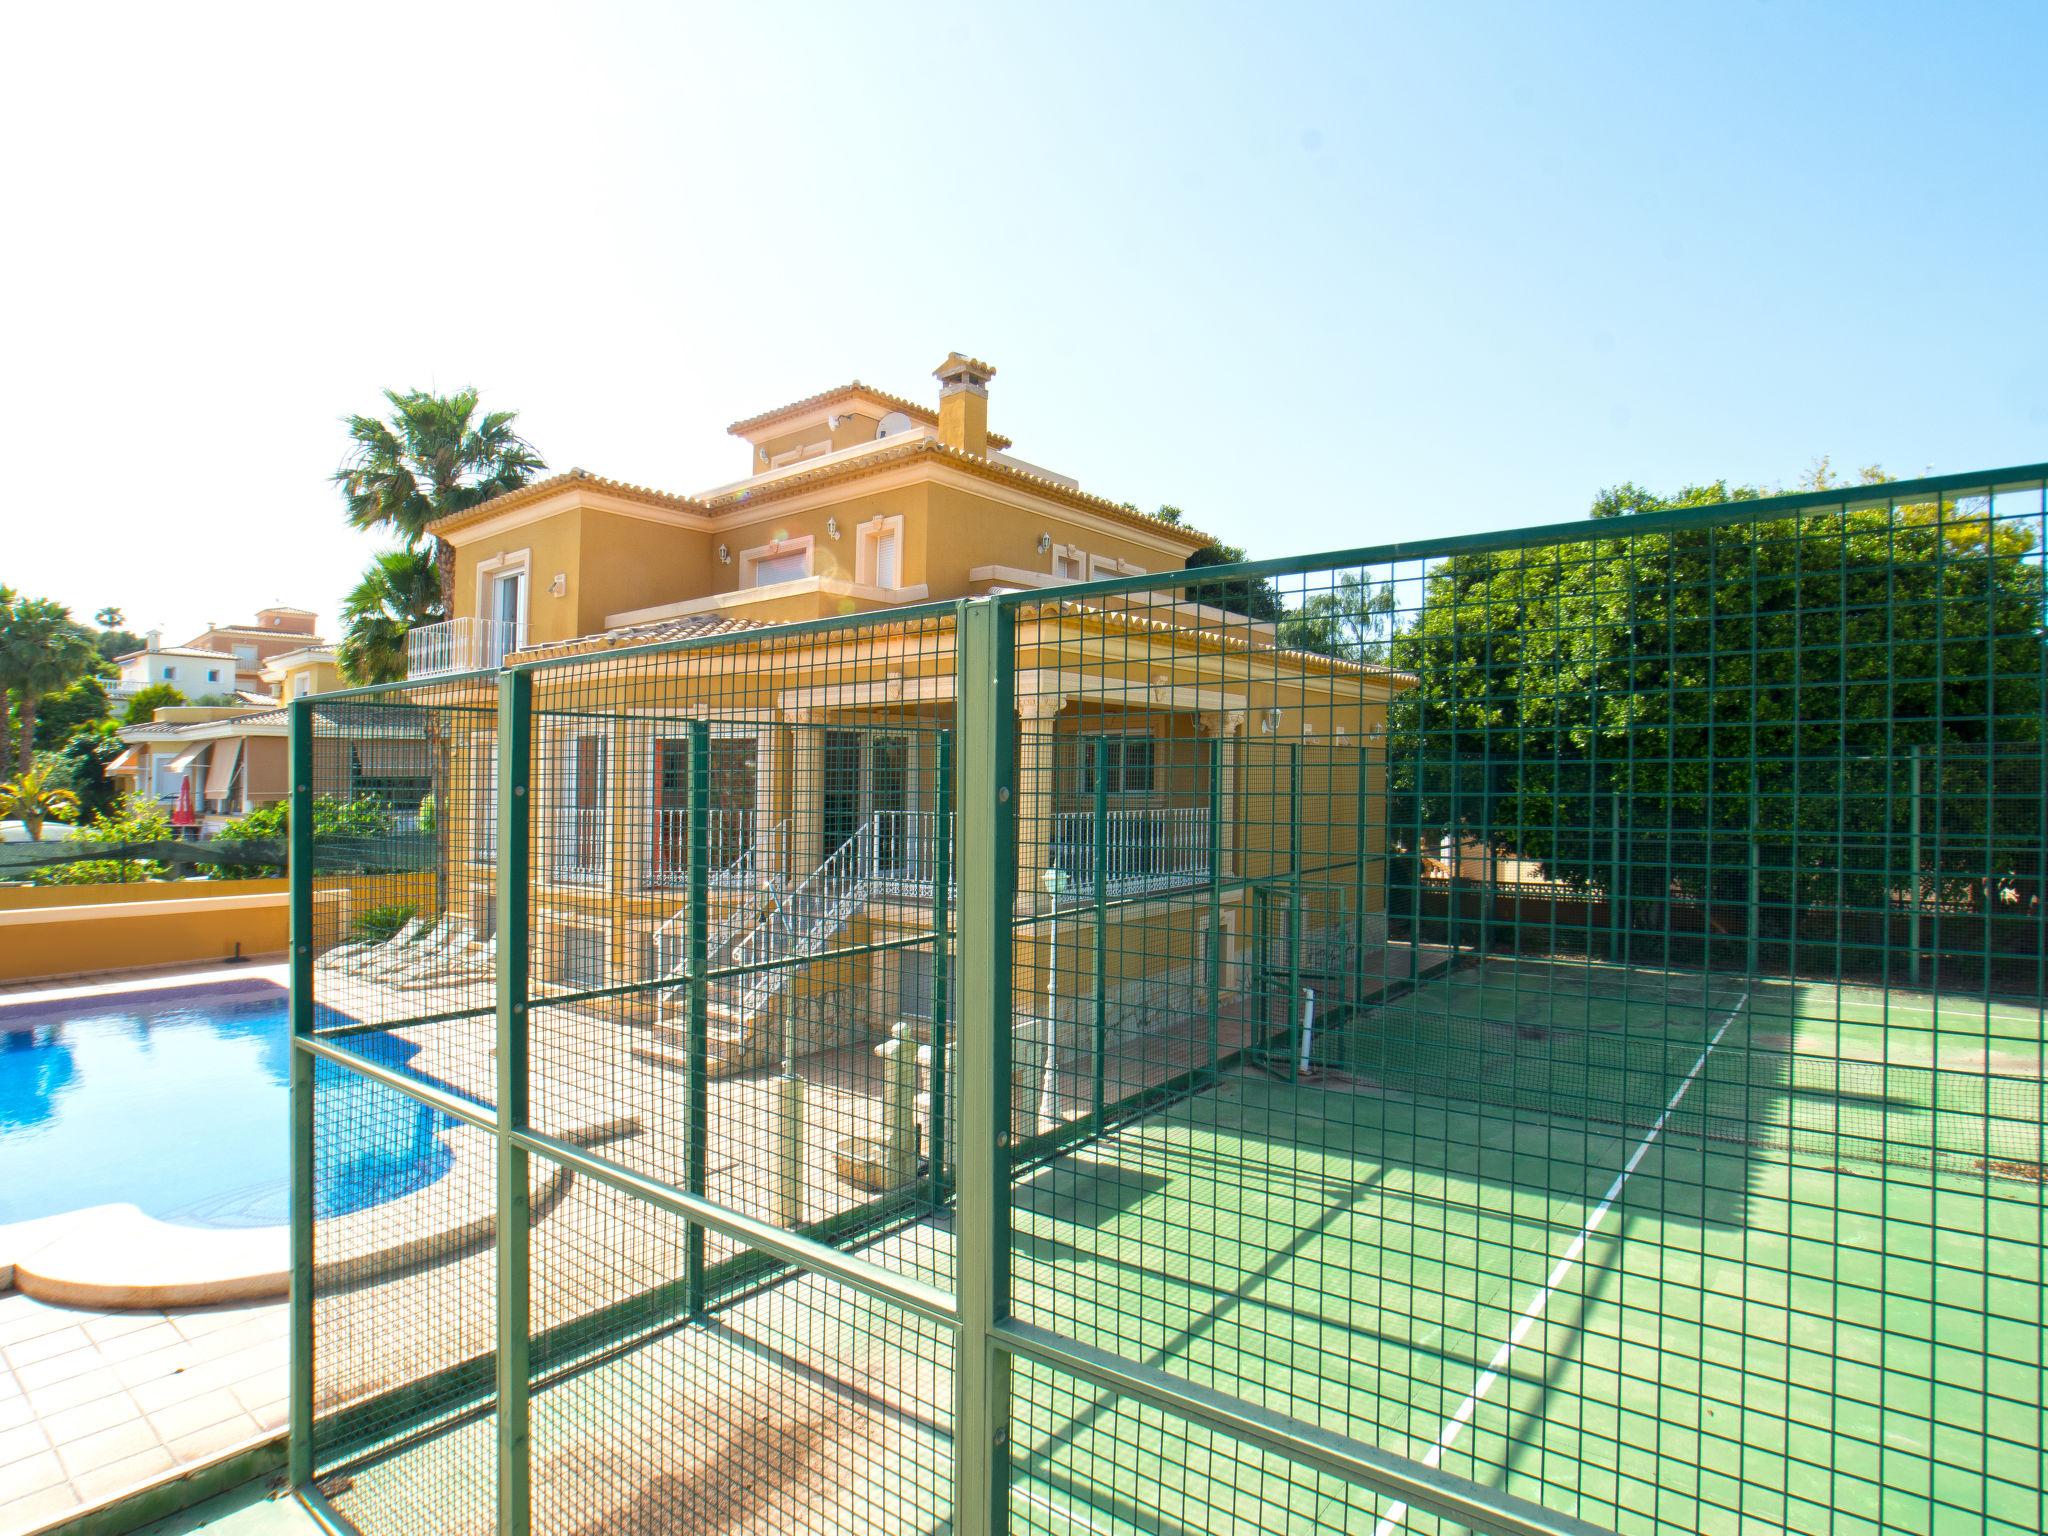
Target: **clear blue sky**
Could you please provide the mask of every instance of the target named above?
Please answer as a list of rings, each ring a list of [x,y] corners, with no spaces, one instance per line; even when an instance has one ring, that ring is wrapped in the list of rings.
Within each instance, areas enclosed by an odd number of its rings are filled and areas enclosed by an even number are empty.
[[[379,386],[477,386],[513,408],[552,463],[689,491],[742,471],[729,420],[852,377],[925,398],[932,364],[956,347],[998,364],[991,416],[1020,452],[1118,500],[1179,503],[1200,526],[1263,555],[1578,515],[1603,484],[1796,480],[1817,455],[1909,473],[2047,459],[2048,7],[1855,5],[1151,6],[854,6],[131,11],[42,7],[10,17],[4,333],[0,333],[0,581],[182,630],[281,598],[333,614],[372,543],[342,530],[332,486],[344,411],[374,407]]]

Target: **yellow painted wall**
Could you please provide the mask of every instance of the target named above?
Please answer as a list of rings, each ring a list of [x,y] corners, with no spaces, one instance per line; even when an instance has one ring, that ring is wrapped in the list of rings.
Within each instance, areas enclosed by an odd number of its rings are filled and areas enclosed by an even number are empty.
[[[187,880],[54,886],[0,885],[0,912],[64,906],[78,906],[278,893],[286,890],[287,882],[279,880]]]
[[[0,980],[12,981],[227,959],[237,950],[246,958],[281,955],[287,944],[288,898],[282,891],[234,896],[96,903],[0,911]]]

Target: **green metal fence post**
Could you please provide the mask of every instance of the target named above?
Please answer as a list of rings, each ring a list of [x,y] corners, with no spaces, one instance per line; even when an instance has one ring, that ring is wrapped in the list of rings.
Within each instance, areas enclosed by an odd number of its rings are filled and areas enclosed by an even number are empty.
[[[294,1045],[289,1061],[291,1174],[290,1196],[291,1278],[289,1329],[289,1475],[293,1487],[309,1486],[313,1475],[314,1338],[313,1334],[315,1058],[296,1043],[312,1035],[315,1022],[312,800],[314,721],[312,699],[292,702],[289,715],[289,864],[290,1020]]]
[[[1094,926],[1093,935],[1093,1087],[1091,1127],[1098,1136],[1103,1128],[1106,1087],[1107,1012],[1106,968],[1107,962],[1107,868],[1109,844],[1107,813],[1107,779],[1108,741],[1099,736],[1094,743],[1093,867]]]
[[[687,907],[685,970],[686,982],[686,1151],[685,1188],[690,1195],[705,1195],[708,1172],[708,938],[710,739],[708,722],[693,719],[686,727],[689,795],[686,813]],[[700,1224],[690,1223],[686,1227],[685,1276],[689,1313],[699,1317],[706,1308],[706,1231]]]
[[[1288,1080],[1298,1080],[1300,1070],[1302,906],[1301,891],[1302,862],[1299,830],[1301,826],[1301,759],[1299,742],[1289,742],[1287,750],[1288,774],[1288,827],[1287,990],[1283,1005],[1288,1055]]]
[[[955,1536],[996,1536],[1009,1528],[1011,1357],[995,1345],[993,1329],[1009,1315],[1009,1185],[1011,1154],[1012,919],[1015,908],[1016,818],[1013,616],[1001,603],[985,599],[957,605],[956,702],[960,735],[958,804],[961,870],[957,941],[962,982],[962,1026],[958,1052],[958,1169],[956,1278],[959,1318],[954,1367]]]
[[[1355,818],[1355,857],[1353,901],[1354,917],[1351,1001],[1354,1005],[1363,1000],[1366,972],[1366,938],[1368,887],[1367,865],[1368,861],[1367,820],[1369,801],[1369,748],[1361,746],[1358,754]]]
[[[1749,977],[1754,978],[1760,969],[1760,830],[1757,791],[1752,783],[1749,799],[1748,832],[1748,902],[1746,968]]]
[[[1921,931],[1922,883],[1922,777],[1923,747],[1917,744],[1910,748],[1909,817],[1909,964],[1911,985],[1918,989],[1922,982]]]
[[[1218,1070],[1220,1061],[1220,1030],[1221,974],[1223,962],[1222,887],[1222,827],[1221,822],[1223,759],[1223,742],[1220,735],[1210,739],[1210,756],[1208,811],[1209,822],[1208,847],[1210,875],[1210,901],[1207,1040],[1209,1069],[1213,1073]]]
[[[528,672],[507,670],[498,677],[497,754],[496,1026],[497,1030],[497,1395],[498,1529],[502,1536],[522,1536],[531,1527],[530,1367],[531,1310],[529,1154],[513,1138],[530,1129],[528,1082],[530,927],[532,678]]]
[[[1610,960],[1619,964],[1624,959],[1624,933],[1622,909],[1622,869],[1621,800],[1619,792],[1613,792],[1610,801],[1611,814],[1609,900]]]
[[[933,873],[933,983],[930,1081],[931,1115],[929,1179],[933,1208],[938,1209],[947,1200],[947,1128],[949,992],[952,968],[949,941],[954,877],[953,840],[953,732],[941,729],[936,739],[935,819]]]

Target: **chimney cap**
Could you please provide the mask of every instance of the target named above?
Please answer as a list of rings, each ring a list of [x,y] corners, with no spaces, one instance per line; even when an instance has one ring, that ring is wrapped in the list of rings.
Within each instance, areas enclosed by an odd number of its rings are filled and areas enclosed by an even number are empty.
[[[988,381],[997,373],[995,367],[987,362],[953,351],[933,370],[934,376],[940,380],[942,394],[963,388],[985,393]]]

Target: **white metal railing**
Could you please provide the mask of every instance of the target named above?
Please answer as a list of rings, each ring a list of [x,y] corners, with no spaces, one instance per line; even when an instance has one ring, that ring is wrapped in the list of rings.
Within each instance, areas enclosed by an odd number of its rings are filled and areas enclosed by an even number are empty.
[[[525,647],[524,625],[512,621],[476,618],[458,618],[412,629],[407,634],[407,677],[417,679],[500,666],[507,655]]]
[[[565,806],[558,809],[555,818],[555,833],[551,864],[554,879],[559,882],[587,883],[604,880],[608,867],[608,817],[604,807]]]
[[[762,876],[779,877],[784,871],[788,824],[786,820],[760,832],[757,813],[747,810],[714,810],[707,813],[707,836],[712,885],[727,887],[754,885]],[[655,810],[648,884],[664,888],[678,888],[688,884],[688,811],[677,808]]]
[[[929,889],[936,876],[939,850],[937,813],[928,811],[877,811],[863,829],[870,842],[870,868],[875,881],[892,886],[908,886]],[[958,870],[949,860],[949,888],[957,889]],[[954,832],[953,817],[948,816],[945,833],[949,846]]]
[[[1107,812],[1104,843],[1104,885],[1109,892],[1119,893],[1197,883],[1210,877],[1210,819],[1207,807],[1148,807]],[[1068,876],[1075,899],[1082,898],[1095,887],[1097,850],[1096,817],[1092,811],[1059,812],[1054,825],[1053,864]]]

